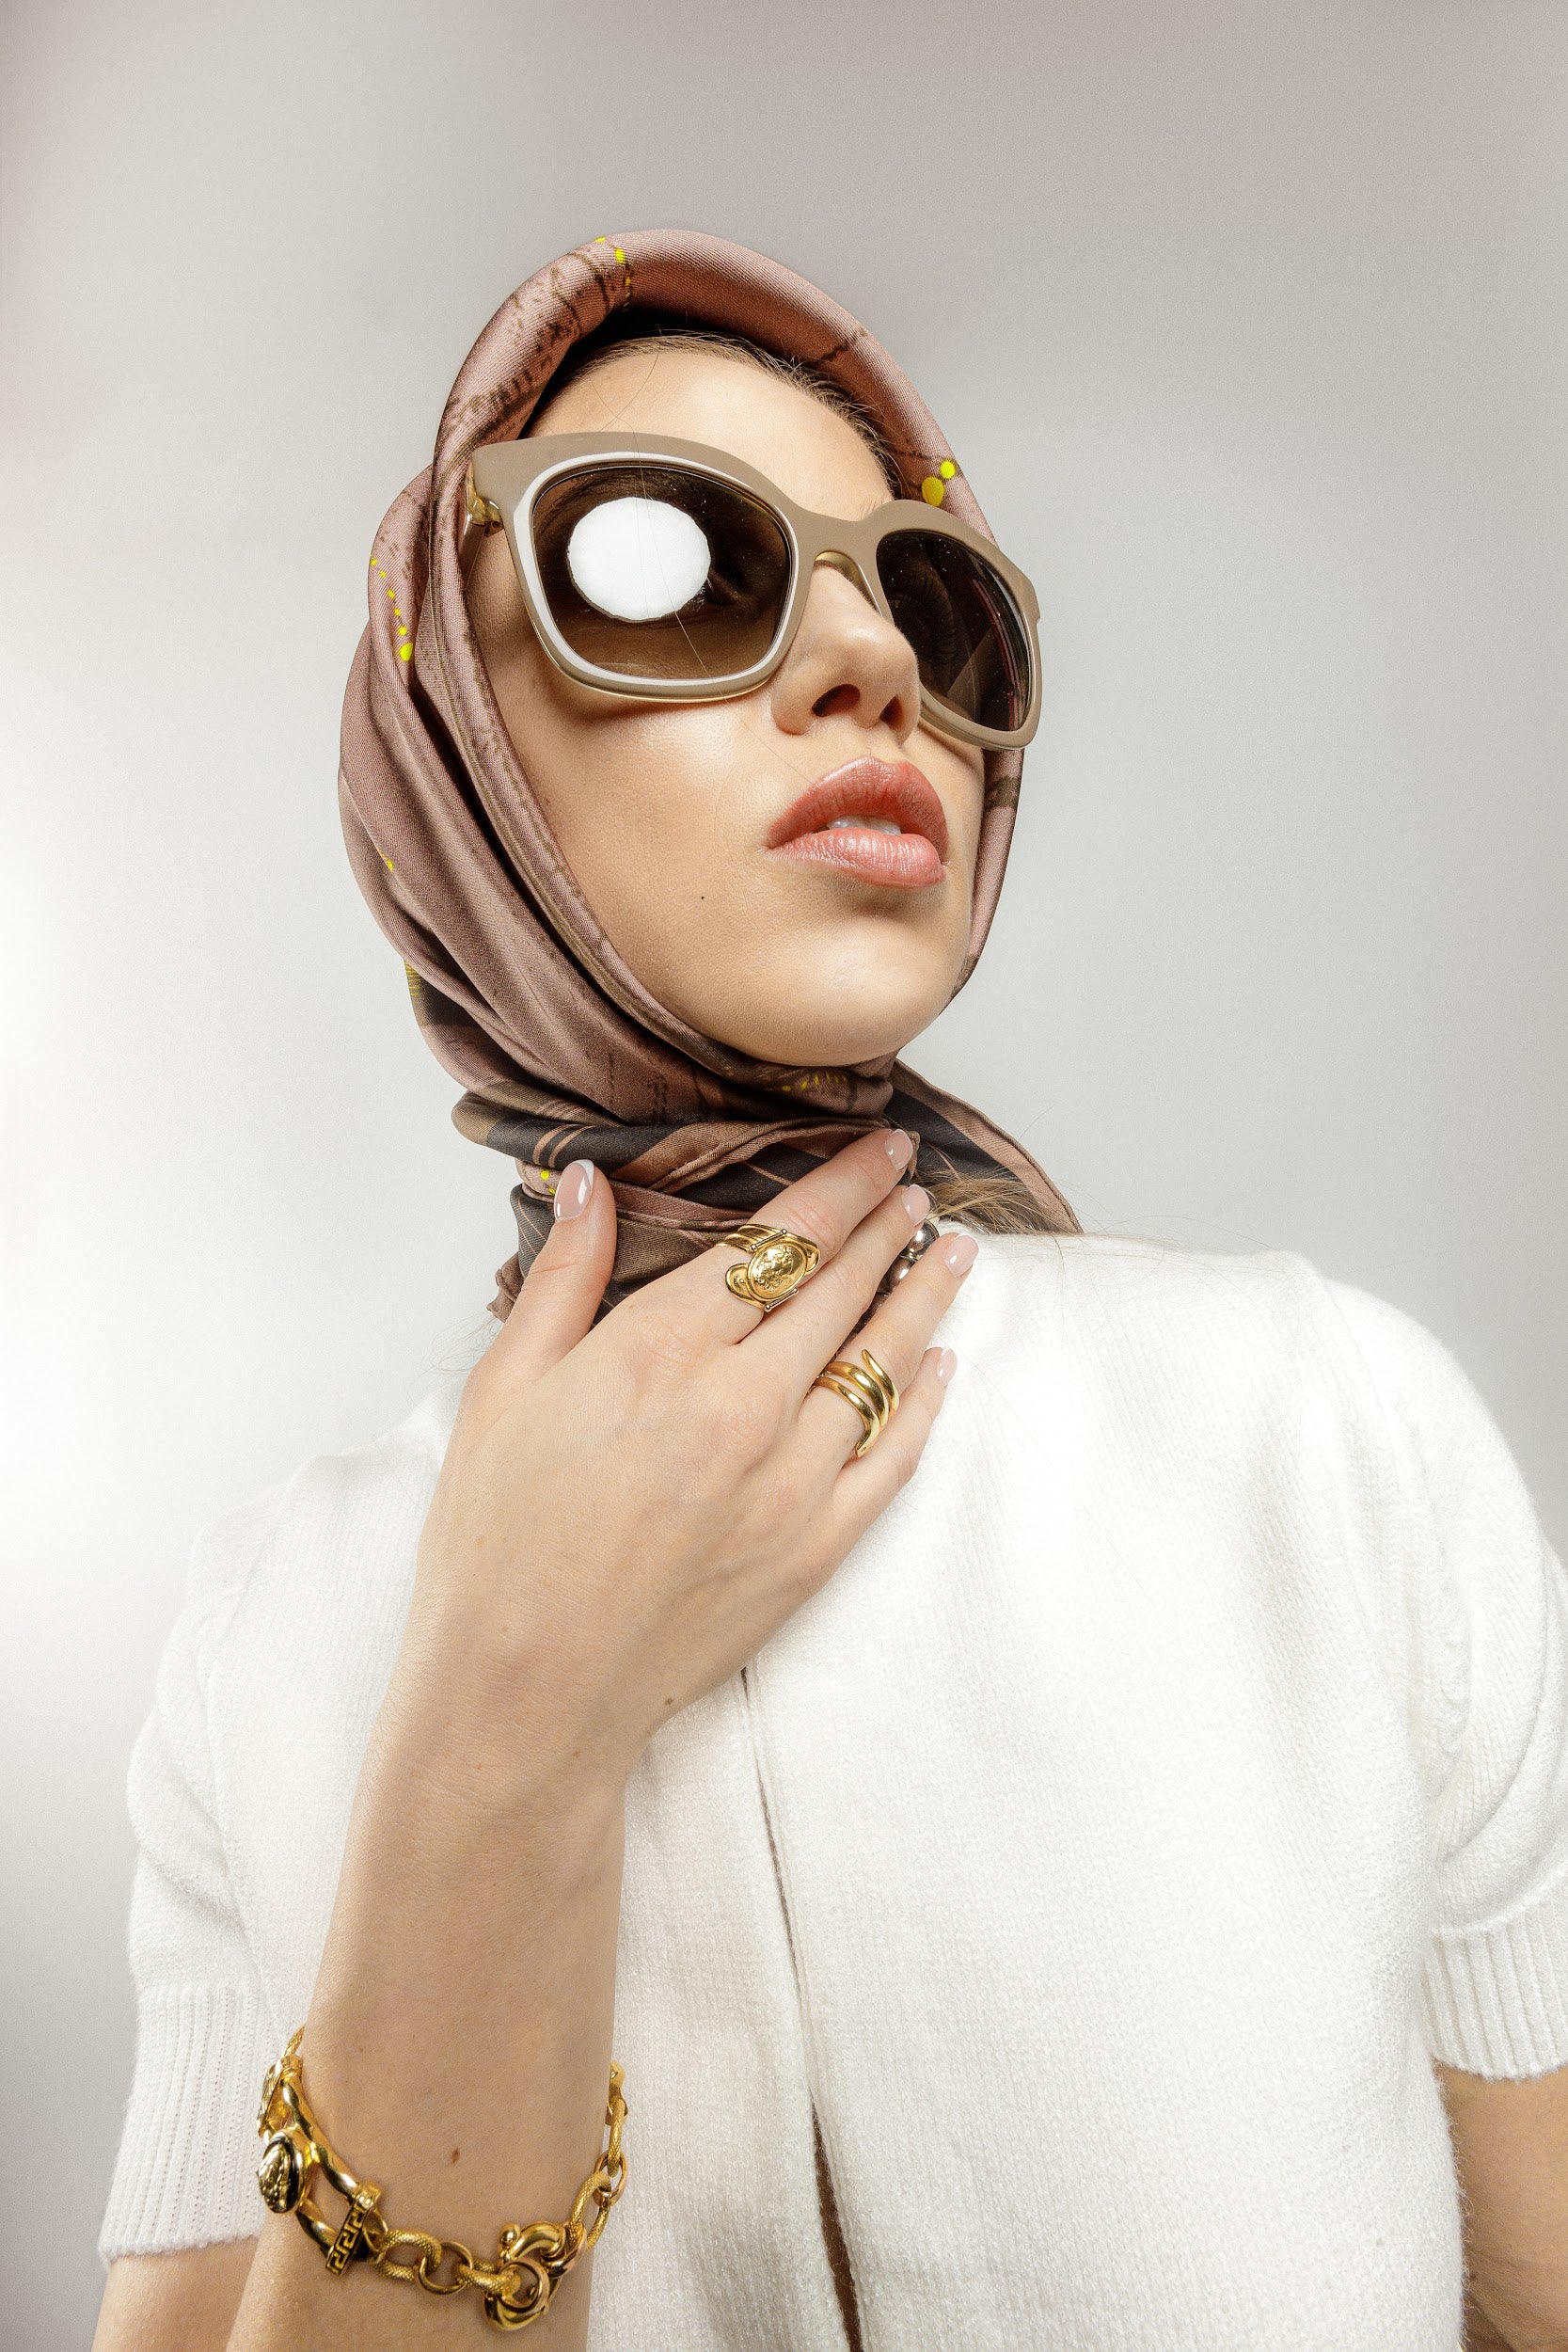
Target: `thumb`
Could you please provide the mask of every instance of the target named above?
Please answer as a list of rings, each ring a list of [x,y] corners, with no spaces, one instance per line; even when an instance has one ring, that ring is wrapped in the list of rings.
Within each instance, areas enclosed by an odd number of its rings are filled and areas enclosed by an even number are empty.
[[[612,1188],[589,1159],[578,1159],[561,1172],[555,1191],[554,1219],[548,1237],[529,1269],[515,1306],[488,1353],[504,1360],[514,1376],[539,1378],[588,1333],[613,1267],[618,1233]]]

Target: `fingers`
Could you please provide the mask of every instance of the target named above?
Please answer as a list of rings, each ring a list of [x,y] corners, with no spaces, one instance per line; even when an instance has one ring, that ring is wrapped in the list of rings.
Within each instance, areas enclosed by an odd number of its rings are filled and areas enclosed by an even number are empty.
[[[777,1196],[756,1221],[786,1229],[817,1245],[824,1263],[832,1259],[863,1220],[886,1201],[909,1159],[912,1140],[900,1130],[879,1130],[852,1143]],[[745,1263],[744,1252],[722,1246],[705,1251],[649,1288],[658,1293],[658,1311],[721,1342],[737,1342],[754,1331],[763,1318],[760,1307],[734,1295],[725,1285],[725,1273]],[[783,1310],[791,1314],[820,1276],[818,1272]],[[883,1266],[890,1261],[900,1242],[888,1248]]]
[[[589,1160],[578,1160],[562,1171],[556,1185],[554,1221],[546,1243],[529,1269],[514,1309],[482,1362],[496,1360],[525,1379],[538,1378],[582,1339],[591,1327],[614,1263],[617,1226],[612,1188]]]
[[[977,1244],[970,1233],[946,1233],[928,1248],[905,1279],[896,1285],[862,1329],[834,1344],[831,1340],[806,1371],[805,1381],[813,1383],[827,1360],[836,1357],[858,1366],[863,1350],[869,1350],[901,1391],[916,1379],[933,1333],[955,1298],[977,1255]],[[799,1415],[800,1435],[807,1447],[827,1465],[847,1461],[865,1434],[866,1424],[857,1408],[836,1391],[810,1386]],[[885,1450],[904,1426],[906,1396],[863,1460],[862,1467]],[[844,1256],[863,1253],[862,1236],[857,1235]],[[831,1327],[842,1333],[844,1322]]]
[[[929,1198],[919,1186],[901,1186],[854,1232],[838,1253],[749,1343],[760,1363],[777,1365],[797,1394],[802,1396],[818,1371],[845,1344],[846,1338],[872,1304],[879,1286],[895,1258],[909,1243],[930,1209]],[[933,1270],[953,1272],[940,1253],[946,1245],[936,1242],[918,1262],[927,1270],[920,1282],[912,1270],[895,1288],[893,1295],[904,1302],[904,1314],[927,1298]],[[912,1373],[942,1308],[923,1327],[896,1375]],[[947,1243],[969,1242],[965,1235],[947,1235]],[[901,1317],[896,1328],[902,1333],[907,1326]]]

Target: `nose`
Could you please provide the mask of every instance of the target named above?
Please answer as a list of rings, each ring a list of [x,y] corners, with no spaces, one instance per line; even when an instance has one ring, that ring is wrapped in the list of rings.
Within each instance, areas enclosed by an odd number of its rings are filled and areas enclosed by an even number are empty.
[[[807,734],[814,719],[846,715],[868,730],[886,725],[900,745],[909,739],[919,721],[920,698],[917,660],[909,641],[887,620],[851,579],[821,559],[816,564],[799,630],[770,686],[774,722],[787,734]]]

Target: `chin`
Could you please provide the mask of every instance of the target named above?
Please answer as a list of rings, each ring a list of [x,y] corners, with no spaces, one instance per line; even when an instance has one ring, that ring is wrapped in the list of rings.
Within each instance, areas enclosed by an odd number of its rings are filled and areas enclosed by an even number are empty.
[[[840,986],[825,990],[820,966],[798,976],[767,1003],[730,1008],[730,1018],[707,1033],[758,1058],[793,1067],[849,1068],[899,1052],[935,1018],[951,994],[951,979],[920,988],[888,986],[885,974],[879,987],[847,977]]]
[[[640,975],[655,995],[699,1032],[758,1060],[796,1069],[847,1069],[896,1054],[933,1022],[951,999],[968,946],[968,894],[940,911],[933,906],[917,928],[906,903],[899,920],[822,920],[819,910],[774,903],[721,904],[705,921],[690,921],[658,942],[665,953]]]

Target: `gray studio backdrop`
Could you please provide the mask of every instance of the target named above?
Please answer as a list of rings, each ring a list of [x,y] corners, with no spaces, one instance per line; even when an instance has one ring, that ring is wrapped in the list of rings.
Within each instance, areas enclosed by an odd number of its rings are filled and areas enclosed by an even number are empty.
[[[1029,7],[599,5],[9,0],[4,65],[4,988],[5,1486],[5,2342],[82,2344],[100,2287],[92,2247],[131,2058],[123,1773],[198,1524],[316,1451],[356,1445],[401,1415],[437,1366],[469,1359],[508,1237],[510,1166],[456,1137],[450,1083],[417,1036],[399,970],[347,877],[334,800],[337,718],[376,521],[427,455],[443,394],[474,332],[520,277],[566,246],[632,224],[705,226],[784,257],[863,315],[926,389],[999,530],[1039,584],[1051,686],[1000,918],[979,977],[912,1057],[1023,1135],[1091,1224],[1219,1249],[1291,1248],[1414,1311],[1457,1350],[1501,1420],[1560,1543],[1568,1530],[1562,1240],[1568,375],[1568,12],[1558,0],[1344,0],[1343,6],[1036,0]]]

